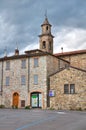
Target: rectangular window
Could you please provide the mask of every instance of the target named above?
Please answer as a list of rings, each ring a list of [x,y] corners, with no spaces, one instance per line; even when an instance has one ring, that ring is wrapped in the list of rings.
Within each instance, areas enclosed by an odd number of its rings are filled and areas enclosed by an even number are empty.
[[[38,58],[34,58],[34,67],[38,67]]]
[[[75,92],[75,84],[70,84],[70,94],[74,94]]]
[[[66,84],[64,86],[64,94],[69,94],[69,86],[70,85]]]
[[[26,60],[25,59],[21,61],[21,68],[26,68]]]
[[[6,61],[6,70],[10,70],[10,61]]]
[[[21,107],[25,107],[25,100],[21,100]]]
[[[9,86],[10,82],[10,77],[6,77],[6,86]]]
[[[34,75],[34,84],[38,84],[38,75]]]
[[[25,75],[22,75],[21,78],[21,85],[25,85],[26,83],[26,79]]]
[[[64,94],[74,94],[75,92],[75,84],[65,84],[64,87]]]

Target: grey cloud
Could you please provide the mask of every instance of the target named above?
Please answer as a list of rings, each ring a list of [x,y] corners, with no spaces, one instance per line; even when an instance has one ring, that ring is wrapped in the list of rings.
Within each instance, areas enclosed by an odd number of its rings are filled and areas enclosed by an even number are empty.
[[[86,8],[86,1],[84,0],[52,0],[48,1],[44,0],[43,1],[39,0],[33,1],[35,0],[20,0],[22,1],[14,0],[0,0],[0,14],[4,20],[3,24],[7,24],[8,28],[6,30],[8,31],[6,31],[2,29],[1,28],[0,33],[4,34],[6,38],[6,40],[4,40],[0,35],[0,53],[2,53],[2,51],[5,47],[7,45],[9,52],[14,50],[16,42],[18,42],[20,50],[31,44],[38,40],[38,35],[39,35],[41,31],[41,27],[40,26],[42,23],[44,19],[45,10],[47,9],[47,14],[50,22],[53,26],[58,28],[58,27],[62,28],[64,26],[79,28],[86,28],[86,22],[85,24],[86,18],[86,14],[85,16]],[[3,42],[3,46],[2,44]],[[58,29],[57,30],[58,32]]]

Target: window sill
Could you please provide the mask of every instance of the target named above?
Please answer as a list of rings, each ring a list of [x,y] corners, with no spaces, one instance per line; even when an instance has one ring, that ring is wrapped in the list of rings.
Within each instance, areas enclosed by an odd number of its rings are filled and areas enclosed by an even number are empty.
[[[37,85],[39,84],[35,84],[33,85]]]
[[[63,94],[70,95],[74,95],[78,93],[65,93]]]

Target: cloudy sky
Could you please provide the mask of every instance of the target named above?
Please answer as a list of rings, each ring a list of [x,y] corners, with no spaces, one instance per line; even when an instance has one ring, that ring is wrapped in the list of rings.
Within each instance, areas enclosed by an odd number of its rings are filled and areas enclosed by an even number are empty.
[[[52,23],[52,34],[55,36],[54,41],[54,53],[59,52],[61,52],[61,47],[63,47],[63,51],[70,51],[77,50],[86,49],[86,0],[0,0],[0,57],[3,56],[5,48],[7,49],[7,53],[9,54],[13,53],[17,45],[19,49],[22,53],[26,50],[30,50],[39,48],[39,38],[38,36],[41,32],[41,25],[43,22],[45,18],[45,13],[47,9],[47,16],[50,23],[51,25]]]

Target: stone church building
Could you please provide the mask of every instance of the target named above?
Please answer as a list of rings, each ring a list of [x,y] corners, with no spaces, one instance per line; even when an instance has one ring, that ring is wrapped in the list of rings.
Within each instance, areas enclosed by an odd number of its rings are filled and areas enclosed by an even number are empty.
[[[47,17],[45,17],[45,19],[42,25],[41,26],[42,31],[40,35],[39,36],[39,49],[38,49],[27,51],[26,50],[24,54],[19,54],[19,52],[18,47],[15,51],[14,55],[10,56],[5,55],[4,57],[0,58],[0,105],[5,105],[5,107],[10,108],[13,106],[20,108],[24,108],[24,107],[29,105],[33,108],[40,108],[44,109],[48,108],[61,109],[86,109],[86,50],[80,50],[69,52],[65,52],[54,54],[53,53],[53,39],[54,37],[51,32],[51,26],[52,26],[49,22]]]

